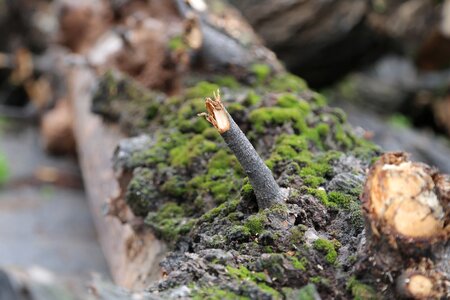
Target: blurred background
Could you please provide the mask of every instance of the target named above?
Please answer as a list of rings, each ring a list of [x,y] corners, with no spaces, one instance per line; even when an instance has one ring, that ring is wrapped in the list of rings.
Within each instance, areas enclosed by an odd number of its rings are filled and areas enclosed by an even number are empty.
[[[47,295],[64,295],[64,291],[49,288],[48,282],[63,282],[66,290],[82,290],[93,272],[108,278],[107,267],[99,246],[83,190],[81,174],[77,164],[75,142],[70,130],[70,117],[65,106],[65,84],[54,65],[52,51],[82,51],[83,45],[73,43],[73,36],[81,35],[96,38],[106,22],[115,13],[103,9],[101,3],[110,2],[113,7],[133,0],[0,0],[0,271],[0,300],[3,291],[14,282],[47,299],[54,299]],[[228,0],[239,9],[270,49],[274,51],[290,71],[304,78],[311,87],[325,94],[332,105],[341,107],[347,114],[350,123],[386,150],[402,150],[412,153],[415,159],[428,163],[450,174],[450,0]],[[73,25],[80,19],[86,20],[86,26],[81,28]]]

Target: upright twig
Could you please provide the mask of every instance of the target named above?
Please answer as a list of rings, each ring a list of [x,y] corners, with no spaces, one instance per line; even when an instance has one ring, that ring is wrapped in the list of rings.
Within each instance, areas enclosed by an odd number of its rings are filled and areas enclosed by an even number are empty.
[[[256,195],[259,209],[267,208],[282,201],[285,197],[287,192],[280,188],[276,182],[270,170],[263,161],[245,135],[235,122],[222,103],[220,97],[219,90],[214,95],[214,100],[207,97],[205,101],[207,112],[199,115],[205,116],[208,121],[216,128],[236,157],[247,175]]]

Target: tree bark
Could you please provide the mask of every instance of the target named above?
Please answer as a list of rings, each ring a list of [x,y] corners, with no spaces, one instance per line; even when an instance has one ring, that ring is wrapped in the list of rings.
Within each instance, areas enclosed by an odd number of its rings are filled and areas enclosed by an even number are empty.
[[[275,180],[270,170],[261,158],[247,138],[223,105],[220,99],[220,93],[218,90],[214,100],[206,97],[206,107],[208,112],[206,118],[219,132],[240,163],[248,177],[250,182],[253,187],[258,203],[258,207],[261,209],[269,208],[275,204],[283,202],[287,197],[287,191],[281,189]]]

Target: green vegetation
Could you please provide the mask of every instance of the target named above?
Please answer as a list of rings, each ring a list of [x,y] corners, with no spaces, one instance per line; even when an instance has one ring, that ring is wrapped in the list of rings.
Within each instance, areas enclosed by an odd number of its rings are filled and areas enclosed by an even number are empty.
[[[6,157],[1,153],[0,154],[0,185],[6,183],[9,177],[9,169]]]
[[[306,267],[308,263],[308,259],[307,261],[306,257],[302,257],[299,261],[299,259],[295,257],[290,257],[293,267],[298,270],[305,271],[306,271]]]
[[[156,212],[150,212],[145,219],[145,223],[152,227],[160,238],[165,240],[174,242],[177,237],[181,234],[185,234],[190,231],[190,230],[195,223],[195,219],[186,218],[184,214],[184,209],[176,203],[166,203]]]
[[[300,289],[298,297],[299,300],[315,300],[316,298],[316,289],[314,285],[315,284],[308,284]]]
[[[325,239],[318,238],[314,243],[314,248],[319,251],[325,253],[325,260],[332,265],[335,264],[337,257],[337,252],[335,248],[335,246],[332,242]]]
[[[268,279],[266,274],[262,272],[253,272],[249,270],[244,266],[240,266],[239,268],[235,268],[228,265],[226,268],[230,276],[240,281],[244,281],[251,282],[255,283],[261,291],[269,295],[275,299],[282,299],[281,295],[279,292],[268,285],[267,284]]]
[[[259,213],[255,215],[251,215],[246,221],[244,226],[247,227],[251,234],[254,235],[260,234],[264,229],[264,225],[267,221],[267,217],[262,213]]]
[[[371,287],[358,281],[353,275],[347,282],[347,288],[351,293],[353,296],[355,300],[374,300],[379,299],[376,294],[374,289]]]
[[[270,75],[271,71],[271,67],[265,64],[255,64],[250,67],[253,74],[255,74],[259,84],[263,83],[268,77]]]
[[[193,300],[242,300],[251,299],[248,297],[242,296],[235,293],[231,291],[217,288],[218,287],[205,287],[198,290],[194,290],[194,291],[191,296]]]
[[[410,128],[412,125],[411,121],[407,116],[400,114],[394,114],[393,116],[392,114],[388,120],[388,123],[392,125],[393,127],[402,128]]]

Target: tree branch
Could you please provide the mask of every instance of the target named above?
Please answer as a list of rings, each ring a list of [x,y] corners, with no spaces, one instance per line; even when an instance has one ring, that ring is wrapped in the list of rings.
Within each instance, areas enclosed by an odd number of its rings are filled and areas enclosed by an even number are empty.
[[[207,112],[199,115],[205,116],[208,121],[216,128],[236,157],[247,175],[256,195],[259,209],[267,208],[284,200],[286,196],[287,192],[279,187],[274,178],[270,170],[263,161],[245,135],[241,130],[227,111],[221,101],[219,91],[214,96],[214,100],[207,97],[205,101]]]

